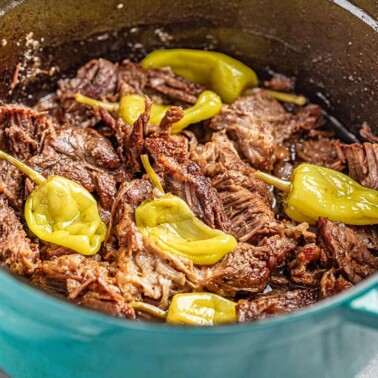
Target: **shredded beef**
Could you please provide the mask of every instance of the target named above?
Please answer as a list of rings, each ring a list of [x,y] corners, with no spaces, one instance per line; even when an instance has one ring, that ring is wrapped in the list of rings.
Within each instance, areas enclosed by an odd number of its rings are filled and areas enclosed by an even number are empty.
[[[295,259],[290,263],[288,267],[290,271],[290,280],[294,283],[301,286],[310,287],[317,287],[322,276],[325,271],[319,265],[320,256],[321,252],[319,247],[315,243],[311,243],[299,248],[296,253]]]
[[[49,137],[46,141],[42,153],[31,158],[28,162],[32,167],[45,176],[58,175],[68,178],[78,183],[83,186],[90,192],[96,192],[100,199],[101,206],[105,209],[110,209],[117,190],[117,183],[125,180],[127,176],[122,166],[121,160],[108,140],[94,130],[71,127],[66,126],[58,129],[53,137]]]
[[[343,150],[347,164],[348,172],[349,176],[363,185],[372,189],[378,190],[378,144],[367,143],[361,144],[355,144],[343,145]]]
[[[259,292],[263,291],[267,284],[269,277],[269,270],[266,262],[261,257],[264,253],[264,247],[255,247],[247,243],[239,243],[236,249],[227,255],[220,261],[213,266],[207,269],[205,278],[204,279],[205,285],[208,290],[212,291],[224,296],[234,296],[239,292]]]
[[[39,113],[29,108],[16,105],[10,105],[6,106],[0,106],[0,149],[10,153],[15,157],[23,161],[39,152],[42,146],[44,139],[48,134],[53,132],[52,126],[45,113]]]
[[[236,306],[237,317],[239,322],[243,322],[252,320],[261,319],[272,316],[296,311],[302,308],[310,305],[316,302],[318,298],[318,294],[317,290],[309,289],[299,289],[297,290],[277,290],[260,296],[256,299],[252,300],[240,300]]]
[[[298,158],[305,162],[333,169],[341,172],[344,168],[344,156],[341,147],[340,142],[334,139],[324,138],[315,139],[301,140],[295,144],[295,151]]]
[[[140,301],[144,299],[157,305],[164,309],[168,307],[170,298],[177,293],[201,289],[199,272],[190,260],[182,259],[166,253],[154,245],[147,239],[143,238],[135,224],[134,215],[135,208],[139,205],[141,201],[152,196],[152,187],[148,180],[135,180],[121,188],[113,205],[112,214],[112,228],[114,234],[110,235],[106,244],[106,249],[114,256],[117,265],[116,282],[123,295],[128,301],[135,300]]]
[[[162,175],[166,191],[170,192],[184,199],[197,216],[210,226],[226,231],[229,227],[229,223],[224,211],[222,203],[218,196],[216,189],[212,186],[210,180],[206,178],[198,164],[191,160],[187,151],[185,151],[184,146],[171,139],[157,137],[145,139],[144,145],[147,152],[151,155],[154,160],[157,171]]]
[[[323,250],[325,255],[322,262],[325,267],[330,268],[334,268],[341,272],[344,277],[352,283],[355,284],[359,282],[363,279],[375,273],[378,269],[378,258],[371,253],[355,231],[351,228],[342,223],[337,222],[333,222],[325,218],[320,217],[317,223],[319,244]]]
[[[0,265],[4,266],[4,265],[8,266],[11,270],[20,275],[31,275],[35,269],[39,259],[39,252],[38,245],[32,243],[26,234],[21,223],[20,222],[13,209],[9,207],[6,200],[0,195]]]
[[[320,122],[320,111],[314,106],[305,108],[296,115],[286,112],[282,106],[274,99],[265,92],[261,90],[254,90],[252,94],[243,97],[239,97],[235,102],[222,108],[221,112],[212,119],[210,127],[215,130],[226,130],[232,140],[234,140],[237,148],[240,153],[254,168],[271,171],[275,160],[275,148],[287,140],[293,135],[301,131],[308,131],[318,126]]]
[[[341,275],[337,273],[335,268],[331,268],[323,274],[320,283],[320,297],[321,299],[329,297],[348,289],[354,285],[347,280]]]

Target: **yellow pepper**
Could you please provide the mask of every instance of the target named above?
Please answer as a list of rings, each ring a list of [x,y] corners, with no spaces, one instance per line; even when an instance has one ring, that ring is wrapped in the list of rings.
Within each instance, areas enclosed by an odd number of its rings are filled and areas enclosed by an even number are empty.
[[[333,221],[337,221],[352,225],[369,225],[378,223],[378,191],[364,187],[345,174],[326,168],[309,164],[301,164],[294,170],[291,178],[291,182],[285,181],[278,178],[262,172],[257,172],[256,177],[267,183],[272,185],[285,192],[284,208],[287,215],[292,219],[299,222],[307,222],[313,225],[320,216],[328,218]]]
[[[203,292],[204,293],[192,293],[176,294],[173,298],[168,310],[166,321],[169,323],[184,324],[192,325],[209,326],[220,324],[236,322],[237,318],[236,317],[235,303],[215,294]]]
[[[212,293],[203,292],[201,293],[189,293],[177,294],[173,296],[171,303],[167,312],[161,309],[148,303],[140,302],[132,302],[131,305],[137,310],[145,312],[157,318],[164,319],[169,323],[180,324],[204,326],[211,326],[221,324],[237,322],[235,307],[236,303]]]
[[[176,134],[191,124],[199,122],[210,118],[217,114],[220,111],[222,104],[220,97],[215,93],[211,91],[204,91],[199,97],[195,105],[184,110],[184,117],[178,122],[172,125],[171,134]],[[125,122],[132,126],[145,109],[145,99],[143,96],[136,94],[122,96],[120,103],[109,103],[92,99],[77,93],[75,97],[77,102],[96,107],[101,107],[107,110],[118,112]],[[166,112],[171,106],[169,105],[162,105],[153,103],[151,109],[150,124],[159,125]]]
[[[26,221],[31,231],[39,238],[45,241],[66,247],[85,255],[91,255],[96,253],[100,248],[102,242],[105,238],[107,230],[105,225],[101,219],[98,212],[97,202],[93,197],[85,188],[70,180],[60,176],[51,176],[46,179],[40,174],[16,159],[0,150],[0,159],[3,159],[14,165],[20,170],[31,178],[38,185],[28,197],[25,206],[24,212]]]
[[[212,229],[197,218],[186,203],[180,198],[171,194],[167,194],[159,198],[144,201],[136,208],[135,215],[136,225],[144,236],[149,238],[156,246],[169,253],[189,259],[196,264],[205,265],[210,265],[216,263],[226,254],[233,251],[237,245],[237,241],[234,237],[219,230]],[[164,194],[157,176],[150,165],[147,156],[143,154],[142,162],[151,179],[155,185]],[[160,185],[160,189],[156,182],[157,180]]]
[[[144,69],[153,68],[158,68],[168,66],[172,69],[174,73],[191,81],[205,85],[215,92],[227,103],[233,102],[243,91],[247,87],[256,87],[258,84],[258,80],[254,71],[244,64],[237,60],[221,53],[210,51],[183,49],[173,49],[169,50],[161,50],[150,53],[141,63]]]

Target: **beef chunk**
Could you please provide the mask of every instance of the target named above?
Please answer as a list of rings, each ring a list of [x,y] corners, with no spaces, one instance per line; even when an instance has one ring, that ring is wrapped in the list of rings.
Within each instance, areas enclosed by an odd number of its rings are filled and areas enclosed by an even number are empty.
[[[375,273],[378,269],[378,258],[371,253],[353,229],[339,222],[333,222],[325,218],[320,217],[317,223],[318,229],[318,241],[325,254],[323,258],[323,265],[328,268],[334,267],[338,271],[348,280],[354,284],[358,283],[363,279]]]
[[[261,90],[254,90],[252,94],[243,97],[239,97],[233,104],[224,106],[219,114],[212,118],[210,126],[213,130],[226,130],[231,139],[235,140],[235,145],[242,156],[255,168],[270,171],[273,169],[273,164],[275,160],[274,149],[295,134],[303,130],[307,131],[319,125],[320,111],[314,106],[305,108],[296,115],[286,112],[279,102],[274,99],[265,92]]]
[[[239,243],[236,249],[232,252],[228,254],[220,261],[206,270],[206,275],[204,280],[204,284],[207,289],[220,295],[233,297],[239,292],[260,292],[264,290],[267,284],[269,277],[269,270],[265,261],[261,258],[256,257],[256,250],[259,250],[258,254],[261,256],[264,253],[261,247],[255,247],[247,243]]]
[[[198,164],[191,160],[183,145],[169,138],[156,138],[147,138],[144,143],[145,148],[155,161],[155,165],[158,172],[162,175],[166,191],[170,192],[184,199],[197,216],[210,226],[223,230],[227,230],[229,226],[228,220],[224,212],[222,203],[218,196],[216,189],[212,186],[210,180],[205,177]]]
[[[341,172],[344,168],[344,158],[340,143],[336,140],[327,138],[320,138],[316,139],[301,140],[295,144],[295,151],[298,158],[305,162],[333,169]]]
[[[217,190],[222,201],[226,214],[232,224],[231,233],[241,241],[255,241],[260,239],[265,235],[274,234],[280,232],[283,228],[276,220],[270,206],[266,203],[258,191],[252,191],[245,187],[249,180],[241,173],[234,171],[228,171],[212,179],[212,184]]]
[[[277,91],[290,91],[294,90],[294,81],[293,79],[281,74],[274,74],[272,78],[268,81],[264,81],[264,87],[267,88]]]
[[[59,88],[54,97],[52,102],[50,98],[47,102],[39,102],[38,109],[48,110],[56,119],[61,124],[80,125],[84,128],[93,126],[98,122],[98,118],[94,116],[90,108],[75,101],[74,97],[76,93],[80,93],[86,96],[97,99],[104,99],[115,94],[117,83],[117,66],[104,59],[98,59],[89,62],[78,70],[76,77],[68,80],[63,80],[59,81]]]
[[[24,176],[17,168],[5,161],[0,160],[0,196],[4,196],[8,201],[8,202],[13,208],[18,210],[21,209],[23,202],[23,190]]]
[[[83,256],[77,253],[73,253],[68,255],[54,256],[49,260],[43,261],[35,271],[32,277],[32,281],[45,289],[60,293],[69,299],[87,307],[112,315],[122,317],[134,317],[134,312],[130,305],[127,304],[120,291],[114,283],[114,279],[111,275],[111,268],[108,263],[98,261],[98,256],[90,257]]]
[[[350,288],[354,285],[347,280],[341,275],[336,273],[336,268],[331,268],[323,274],[320,283],[320,300],[334,295]]]
[[[98,168],[103,168],[109,170],[116,170],[120,168],[122,164],[121,160],[108,139],[104,137],[93,129],[84,129],[76,127],[64,127],[56,130],[56,137],[46,142],[57,152],[67,156],[75,160],[87,163]]]
[[[194,152],[191,153],[191,158],[197,162],[205,173],[205,175],[209,177],[213,180],[218,176],[228,172],[236,179],[237,177],[237,183],[251,192],[258,192],[266,205],[271,206],[273,200],[271,191],[269,191],[268,186],[262,181],[254,177],[256,170],[242,160],[230,140],[224,132],[213,133],[212,140],[204,145],[199,145]]]
[[[372,189],[378,190],[378,144],[367,143],[361,144],[357,144],[343,145],[343,150],[347,164],[349,176],[363,185]]]
[[[261,319],[272,316],[293,312],[310,305],[316,302],[318,298],[318,294],[317,290],[311,289],[300,289],[296,290],[276,290],[260,296],[253,300],[239,300],[239,301],[236,307],[237,317],[239,322],[244,322],[252,320]]]
[[[99,195],[101,207],[109,211],[117,190],[117,183],[123,181],[127,177],[120,158],[109,141],[104,137],[92,129],[85,129],[66,126],[58,129],[53,137],[49,137],[46,141],[42,153],[31,158],[28,162],[32,167],[45,176],[58,175],[68,178],[78,183],[83,186],[90,192],[95,192]]]
[[[21,275],[29,275],[33,273],[39,261],[39,250],[37,245],[33,244],[26,234],[22,226],[13,209],[9,207],[6,200],[0,195],[0,265],[6,265],[14,272]]]
[[[29,108],[15,105],[11,105],[7,106],[0,106],[0,149],[9,153],[18,159],[23,161],[39,152],[40,152],[44,139],[49,133],[53,133],[53,128],[45,113],[39,113]]]
[[[294,283],[301,286],[310,287],[317,287],[322,276],[324,271],[319,265],[320,256],[321,252],[319,247],[315,243],[311,243],[297,249],[295,259],[289,264],[290,276],[290,280]]]
[[[46,117],[44,113],[38,113],[29,108],[13,105],[7,106],[0,106],[0,149],[12,155],[22,161],[26,160],[32,156],[39,153],[41,149],[46,136],[54,132],[53,128],[50,122]],[[24,182],[25,176],[15,167],[4,161],[0,161],[0,192],[14,209],[19,210],[22,206],[24,195]]]

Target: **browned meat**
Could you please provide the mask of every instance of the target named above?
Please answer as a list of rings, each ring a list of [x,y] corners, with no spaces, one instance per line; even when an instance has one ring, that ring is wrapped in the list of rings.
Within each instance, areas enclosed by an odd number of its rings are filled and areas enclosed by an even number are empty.
[[[314,106],[306,108],[301,112],[296,115],[286,112],[282,106],[265,92],[261,90],[254,90],[252,94],[239,98],[231,105],[224,106],[219,114],[212,119],[210,127],[215,130],[226,130],[232,140],[234,140],[237,148],[240,153],[254,168],[271,171],[275,160],[275,148],[295,134],[303,130],[309,130],[318,126],[319,122],[320,112]]]
[[[282,226],[275,218],[270,206],[266,203],[258,191],[252,191],[243,186],[254,178],[247,178],[240,172],[230,170],[215,177],[212,181],[213,186],[217,189],[220,198],[222,202],[227,216],[230,220],[232,226],[231,233],[241,241],[247,241],[252,242],[261,239],[264,235],[275,234],[283,230]]]
[[[39,113],[29,108],[16,105],[10,105],[6,106],[0,106],[0,149],[9,153],[15,157],[23,161],[32,156],[40,152],[44,140],[47,135],[54,132],[52,126],[45,113]]]
[[[344,156],[339,141],[334,139],[324,138],[320,138],[316,139],[301,140],[295,144],[295,151],[298,158],[305,162],[330,168],[341,172],[344,168]]]
[[[273,200],[271,191],[268,190],[268,186],[262,181],[255,178],[255,169],[243,161],[230,140],[224,132],[213,133],[212,140],[204,145],[199,145],[194,153],[191,154],[191,158],[197,162],[205,173],[205,175],[210,177],[213,181],[219,175],[223,174],[230,171],[234,172],[233,177],[237,184],[247,189],[251,192],[258,192],[263,199],[267,206],[271,206]]]
[[[55,136],[47,138],[42,153],[31,158],[28,162],[32,167],[45,176],[58,175],[68,178],[78,183],[83,186],[90,192],[97,192],[102,207],[109,210],[116,194],[117,188],[117,183],[122,181],[127,178],[120,157],[118,156],[109,140],[92,129],[87,129],[71,127],[66,126],[57,130]]]
[[[266,263],[261,257],[264,253],[264,247],[255,247],[246,243],[239,243],[235,250],[227,255],[220,261],[213,266],[207,269],[204,279],[204,286],[209,290],[223,296],[234,296],[239,292],[262,292],[266,287],[269,277],[269,270]],[[260,257],[256,258],[257,253]]]
[[[281,74],[276,74],[268,81],[264,81],[264,87],[267,88],[278,91],[283,91],[287,92],[295,90],[294,89],[294,81],[293,79]]]
[[[81,161],[98,168],[102,168],[110,170],[116,170],[120,168],[122,164],[120,159],[113,146],[108,139],[104,137],[93,129],[84,129],[76,127],[66,127],[59,128],[56,132],[57,135],[45,142],[55,149],[54,150],[60,154],[66,155],[74,160]]]
[[[351,177],[363,185],[372,189],[378,190],[378,144],[366,143],[362,144],[358,144],[345,145],[342,146],[346,161],[349,175]]]
[[[170,298],[178,292],[190,291],[194,289],[201,290],[199,270],[195,269],[191,261],[179,258],[166,253],[150,243],[148,239],[143,238],[135,224],[134,217],[134,211],[141,201],[152,196],[152,187],[148,180],[135,180],[122,186],[113,205],[112,214],[112,232],[105,245],[110,255],[115,254],[116,266],[116,282],[124,297],[128,301],[135,300],[140,301],[145,299],[165,309],[168,307]]]
[[[319,247],[315,243],[311,243],[297,249],[295,258],[289,265],[288,267],[290,271],[290,280],[294,283],[301,286],[310,287],[318,287],[321,276],[322,277],[324,270],[319,267],[319,261],[321,252]]]
[[[24,175],[16,168],[5,161],[0,160],[0,196],[4,196],[8,201],[9,205],[18,210],[22,207],[23,201],[23,191]]]
[[[80,304],[112,315],[123,317],[134,317],[134,311],[125,301],[118,287],[113,284],[115,280],[110,273],[110,264],[98,261],[95,256],[91,258],[86,257],[76,253],[53,257],[49,260],[43,261],[35,271],[32,277],[32,281],[36,284],[48,290],[52,290],[59,293]]]
[[[59,81],[59,88],[53,98],[46,101],[41,101],[38,105],[38,109],[48,110],[60,124],[80,125],[82,128],[93,126],[98,122],[98,117],[94,116],[90,108],[84,105],[79,104],[75,101],[74,97],[76,93],[80,93],[86,96],[98,99],[104,99],[115,94],[117,83],[117,66],[104,59],[98,59],[89,62],[78,70],[76,77],[68,80],[63,80]]]
[[[323,274],[320,283],[320,299],[326,298],[348,289],[354,285],[347,280],[341,275],[336,273],[335,268],[331,268]]]
[[[145,148],[154,160],[157,171],[162,175],[165,186],[165,190],[179,196],[186,201],[197,216],[210,226],[223,230],[227,230],[229,226],[228,220],[224,212],[223,206],[215,188],[211,184],[210,180],[206,178],[198,165],[189,156],[183,145],[171,139],[157,137],[157,138],[147,138],[144,143]]]
[[[311,289],[299,289],[297,290],[277,290],[260,296],[256,299],[252,300],[240,300],[236,306],[237,317],[239,322],[244,322],[252,320],[261,319],[272,316],[296,311],[302,308],[310,305],[316,302],[318,298],[318,294],[317,290]]]
[[[9,207],[6,200],[0,195],[0,265],[4,266],[4,265],[8,266],[11,270],[20,275],[29,275],[33,273],[39,260],[39,250],[37,245],[32,243],[30,239],[27,236],[20,222],[13,209]]]
[[[339,222],[332,222],[326,218],[319,218],[317,223],[318,229],[318,237],[319,243],[325,254],[322,263],[328,268],[336,268],[344,277],[354,284],[358,283],[363,279],[375,273],[378,269],[378,258],[371,253],[353,229]]]
[[[378,228],[377,224],[372,226],[360,226],[352,227],[353,229],[357,234],[362,243],[370,250],[374,251],[378,251]]]

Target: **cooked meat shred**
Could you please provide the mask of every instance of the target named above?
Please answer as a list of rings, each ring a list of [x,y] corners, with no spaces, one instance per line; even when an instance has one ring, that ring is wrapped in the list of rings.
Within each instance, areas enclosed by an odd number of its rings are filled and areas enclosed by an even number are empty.
[[[31,275],[36,268],[39,261],[39,250],[38,245],[33,243],[28,237],[14,210],[10,208],[3,196],[0,195],[0,265],[9,267],[14,272],[20,275]]]
[[[264,294],[253,300],[239,300],[236,309],[238,321],[242,322],[259,319],[262,319],[273,316],[293,312],[310,305],[316,302],[318,298],[317,290],[311,289],[298,289],[296,290],[279,290],[273,291],[267,294]]]
[[[108,227],[106,238],[96,256],[83,256],[70,249],[42,241],[28,231],[22,210],[28,196],[36,186],[23,174],[5,161],[0,160],[0,265],[19,275],[28,277],[33,284],[84,307],[122,318],[155,320],[152,315],[133,308],[132,302],[144,302],[166,311],[176,293],[211,292],[236,302],[237,321],[244,322],[292,312],[348,289],[378,271],[378,225],[350,226],[320,217],[315,225],[291,221],[283,211],[283,195],[255,177],[257,168],[288,181],[296,166],[303,161],[346,173],[366,187],[378,190],[378,139],[367,124],[363,124],[360,133],[365,143],[345,144],[337,139],[323,117],[319,106],[311,104],[305,106],[283,105],[262,89],[248,90],[211,119],[200,122],[172,136],[171,126],[182,119],[186,108],[193,105],[206,88],[176,75],[170,68],[148,69],[127,60],[118,63],[96,58],[80,68],[75,77],[58,81],[58,90],[40,100],[34,109],[19,105],[0,105],[0,149],[29,165],[44,176],[58,175],[71,179],[86,188],[97,201],[100,216]],[[136,210],[143,202],[163,196],[146,174],[141,159],[142,154],[147,154],[165,192],[178,196],[186,202],[195,215],[210,227],[234,235],[237,247],[213,265],[199,265],[187,258],[164,251],[142,234],[136,224]],[[77,93],[105,102],[118,103],[123,95],[138,94],[145,97],[145,109],[133,124],[128,124],[117,111],[94,108],[74,101]],[[294,91],[294,80],[277,74],[263,84],[266,88],[287,92]],[[159,125],[150,123],[152,103],[170,106]]]

